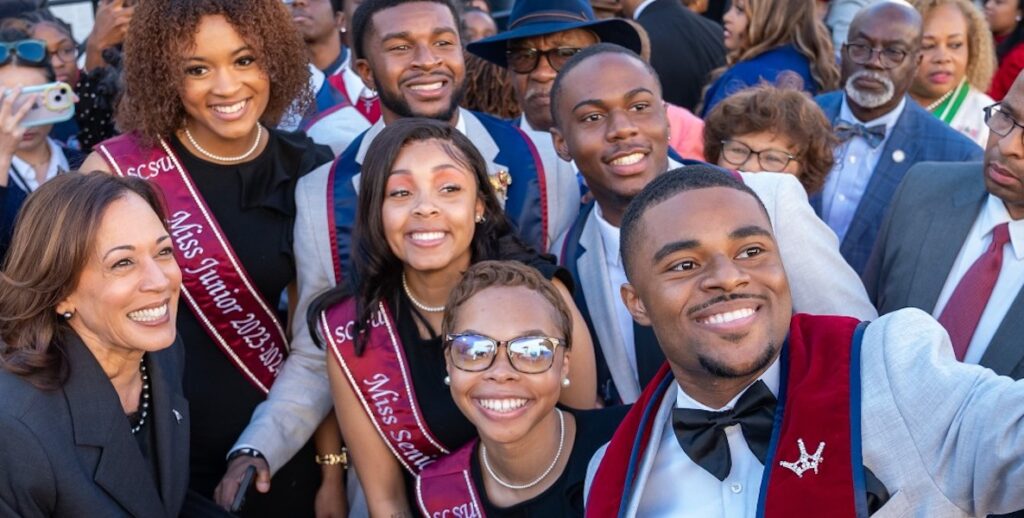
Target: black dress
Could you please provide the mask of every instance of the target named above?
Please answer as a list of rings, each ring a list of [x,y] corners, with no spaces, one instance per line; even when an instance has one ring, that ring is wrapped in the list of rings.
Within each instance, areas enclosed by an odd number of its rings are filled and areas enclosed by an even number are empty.
[[[542,516],[561,517],[584,517],[584,484],[589,462],[596,451],[610,440],[615,430],[630,408],[627,404],[603,409],[583,411],[562,408],[565,412],[570,412],[576,418],[576,430],[575,441],[563,473],[552,486],[536,497],[509,507],[501,508],[493,505],[487,497],[484,482],[482,469],[479,461],[479,444],[471,457],[471,473],[486,516],[490,518],[525,518]]]
[[[292,250],[293,225],[295,216],[294,191],[299,178],[332,158],[329,148],[315,144],[303,134],[270,130],[267,146],[255,159],[239,165],[221,165],[202,160],[193,155],[176,139],[172,138],[169,143],[190,175],[248,274],[267,303],[276,308],[282,293],[297,276]],[[192,415],[190,465],[190,488],[209,498],[227,469],[226,455],[248,423],[256,406],[265,400],[265,394],[246,379],[208,334],[186,304],[181,304],[176,324],[186,347],[184,390],[190,403]],[[241,516],[311,516],[320,473],[311,441],[293,459],[276,473],[272,481],[271,492],[265,495],[250,490]]]

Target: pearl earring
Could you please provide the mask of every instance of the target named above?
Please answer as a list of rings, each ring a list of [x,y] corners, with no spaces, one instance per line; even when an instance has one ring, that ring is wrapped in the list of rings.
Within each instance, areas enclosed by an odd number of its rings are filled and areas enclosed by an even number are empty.
[[[450,376],[445,376],[443,379],[443,383],[446,385],[450,385]]]
[[[69,311],[67,311],[61,314],[61,316],[66,320],[70,320],[73,316],[73,312]]]
[[[571,381],[567,378],[564,378],[562,381],[562,387],[568,387],[571,385]]]
[[[475,219],[475,223],[479,224],[485,222],[486,220],[486,218],[481,214],[482,215],[477,215]]]

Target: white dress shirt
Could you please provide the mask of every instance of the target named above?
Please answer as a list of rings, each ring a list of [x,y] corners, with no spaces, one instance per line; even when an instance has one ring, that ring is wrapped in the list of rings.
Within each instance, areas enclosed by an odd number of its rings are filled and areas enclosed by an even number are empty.
[[[31,193],[40,187],[40,183],[37,178],[37,173],[33,167],[16,155],[11,158],[11,167],[18,173],[10,175],[11,180],[17,184],[20,189],[27,193]],[[62,172],[70,170],[68,162],[61,148],[53,139],[47,138],[46,140],[50,150],[51,156],[44,178],[44,182],[52,179]]]
[[[838,239],[842,242],[855,214],[864,192],[881,157],[892,130],[905,108],[906,98],[902,99],[897,107],[888,113],[872,121],[861,121],[853,115],[844,96],[841,103],[839,119],[854,123],[859,123],[869,127],[881,124],[885,124],[885,137],[877,147],[871,148],[865,139],[857,136],[837,147],[835,154],[835,166],[827,177],[822,196],[822,218],[837,235]]]
[[[656,0],[645,0],[639,4],[636,8],[633,15],[633,19],[635,20],[639,18],[644,9]]]
[[[981,316],[964,358],[964,363],[979,363],[1014,300],[1024,285],[1024,220],[1012,220],[1003,202],[998,198],[990,194],[963,244],[943,287],[932,314],[936,319],[941,315],[960,280],[974,263],[990,246],[994,227],[1008,221],[1010,242],[1005,245],[1003,252],[1003,261],[999,276],[989,300]]]
[[[336,74],[341,74],[346,90],[346,95],[348,95],[352,104],[354,104],[361,99],[371,99],[377,95],[376,91],[367,87],[360,76],[352,69],[352,52],[350,51],[345,61]]]
[[[625,274],[620,252],[620,228],[614,226],[605,220],[599,204],[595,203],[594,210],[604,249],[606,267],[614,298],[614,304],[618,326],[622,336],[625,352],[633,372],[637,372],[637,363],[634,343],[633,318],[619,294],[622,284],[628,282]]]
[[[690,459],[679,444],[673,429],[672,419],[665,422],[660,444],[642,496],[637,516],[671,516],[677,518],[704,518],[709,517],[732,518],[751,517],[756,515],[758,501],[764,466],[751,451],[738,424],[725,428],[732,465],[731,471],[723,482]],[[715,411],[732,409],[746,389],[720,409],[709,408],[689,396],[678,386],[676,408],[685,408]],[[780,363],[778,357],[760,378],[774,395],[778,394],[780,379]]]

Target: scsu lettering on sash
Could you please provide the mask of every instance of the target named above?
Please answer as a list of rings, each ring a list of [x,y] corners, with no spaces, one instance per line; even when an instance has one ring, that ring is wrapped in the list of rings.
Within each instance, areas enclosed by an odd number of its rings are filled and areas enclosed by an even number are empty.
[[[141,164],[137,166],[128,167],[126,171],[126,175],[148,180],[157,177],[161,173],[171,171],[173,167],[173,163],[170,156],[164,156],[156,160]]]
[[[431,518],[478,518],[481,517],[473,503],[465,503],[457,506],[433,513]]]

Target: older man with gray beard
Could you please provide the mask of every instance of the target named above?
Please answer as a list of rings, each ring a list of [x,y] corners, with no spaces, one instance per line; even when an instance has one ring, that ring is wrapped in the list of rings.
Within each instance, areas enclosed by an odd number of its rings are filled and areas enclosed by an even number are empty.
[[[982,156],[981,148],[908,99],[906,95],[922,57],[920,53],[922,22],[916,10],[904,2],[888,1],[872,5],[860,11],[851,22],[847,40],[841,50],[843,91],[818,96],[816,100],[832,123],[841,143],[836,150],[836,162],[822,193],[810,198],[816,212],[839,236],[843,256],[858,273],[862,272],[871,252],[880,224],[895,190],[908,169],[919,161],[979,161]]]

